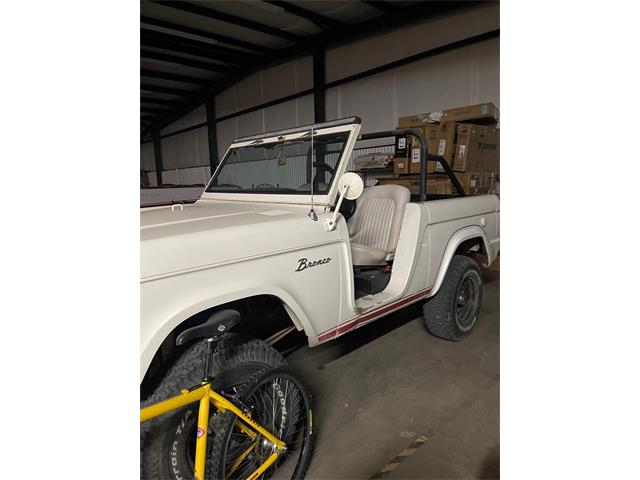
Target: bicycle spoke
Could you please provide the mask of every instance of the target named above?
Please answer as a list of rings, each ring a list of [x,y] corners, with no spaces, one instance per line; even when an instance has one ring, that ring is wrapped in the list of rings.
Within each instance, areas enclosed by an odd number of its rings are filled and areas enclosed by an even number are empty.
[[[230,477],[244,460],[252,451],[255,447],[257,442],[253,442],[238,458],[227,472],[227,477]]]
[[[303,463],[309,461],[309,450],[304,447],[310,439],[309,418],[310,404],[308,396],[295,376],[283,369],[283,373],[265,373],[263,378],[250,387],[249,396],[239,397],[245,405],[251,409],[251,418],[266,430],[286,443],[287,451],[282,453],[267,469],[258,476],[259,479],[288,479],[296,476]],[[254,430],[235,417],[227,419],[227,439],[220,458],[220,475],[230,480],[245,480],[265,463],[274,452],[273,447],[261,434],[251,435]]]

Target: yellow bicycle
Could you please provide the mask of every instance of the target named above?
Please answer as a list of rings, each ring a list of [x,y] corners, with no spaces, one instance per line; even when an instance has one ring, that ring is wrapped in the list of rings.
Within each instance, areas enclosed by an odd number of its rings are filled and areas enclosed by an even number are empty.
[[[140,412],[140,422],[146,422],[192,404],[198,403],[197,426],[191,449],[192,465],[195,480],[228,479],[252,480],[270,478],[303,478],[310,464],[313,443],[312,398],[297,373],[289,366],[266,367],[245,380],[239,388],[235,387],[229,392],[217,390],[216,378],[210,375],[214,359],[225,351],[225,335],[240,319],[235,311],[222,311],[216,313],[205,323],[184,331],[176,340],[177,345],[183,345],[194,340],[206,339],[205,370],[201,383],[171,398],[142,408]],[[169,478],[175,478],[175,474],[168,472]],[[161,473],[155,478],[164,478]]]

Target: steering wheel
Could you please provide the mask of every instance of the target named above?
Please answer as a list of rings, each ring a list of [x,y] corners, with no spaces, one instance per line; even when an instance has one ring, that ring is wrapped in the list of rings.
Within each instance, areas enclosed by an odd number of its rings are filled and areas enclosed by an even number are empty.
[[[262,183],[260,184],[255,186],[255,189],[271,188],[275,188],[272,184],[268,183]]]
[[[317,189],[319,185],[320,181],[320,175],[325,173],[326,172],[333,174],[335,173],[335,169],[325,163],[321,163],[316,166],[316,172],[313,178],[313,181],[314,189]]]

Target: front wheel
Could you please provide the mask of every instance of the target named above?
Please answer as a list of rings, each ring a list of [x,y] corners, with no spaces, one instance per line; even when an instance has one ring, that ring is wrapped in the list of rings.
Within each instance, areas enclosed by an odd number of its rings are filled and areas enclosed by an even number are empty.
[[[303,479],[311,461],[314,438],[314,430],[312,420],[312,397],[299,375],[290,366],[280,366],[257,373],[239,392],[238,396],[242,402],[251,412],[251,417],[271,433],[285,442],[288,450],[259,478],[264,479],[274,477],[280,479]],[[274,452],[259,434],[255,440],[238,428],[239,421],[232,412],[226,412],[216,417],[213,428],[214,434],[209,438],[207,462],[207,479],[247,479]]]
[[[193,478],[198,410],[198,404],[195,403],[173,412],[141,424],[141,478],[145,480],[180,480]],[[286,360],[272,347],[257,339],[247,340],[238,335],[229,335],[227,341],[227,350],[222,357],[215,357],[213,367],[217,382],[224,385],[224,390],[232,391],[239,388],[256,374],[267,367],[286,364]],[[204,373],[206,341],[202,340],[189,347],[169,371],[153,394],[140,406],[146,406],[179,394],[180,390],[200,384]],[[212,408],[210,423],[216,417]]]
[[[481,270],[476,261],[469,257],[461,255],[455,255],[452,259],[443,282],[438,293],[424,304],[423,309],[424,320],[427,328],[433,335],[451,341],[460,341],[468,335],[477,322],[482,301],[483,285]]]

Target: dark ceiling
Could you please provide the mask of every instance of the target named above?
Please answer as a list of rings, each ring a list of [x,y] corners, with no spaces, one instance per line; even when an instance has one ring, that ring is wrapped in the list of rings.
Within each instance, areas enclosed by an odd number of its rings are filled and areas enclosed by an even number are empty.
[[[245,76],[266,66],[385,28],[391,28],[426,17],[437,15],[479,2],[383,1],[344,1],[316,0],[296,1],[224,0],[190,2],[184,1],[156,1],[146,0],[141,2],[141,110],[141,138],[146,138],[187,113],[207,99],[235,83]]]

